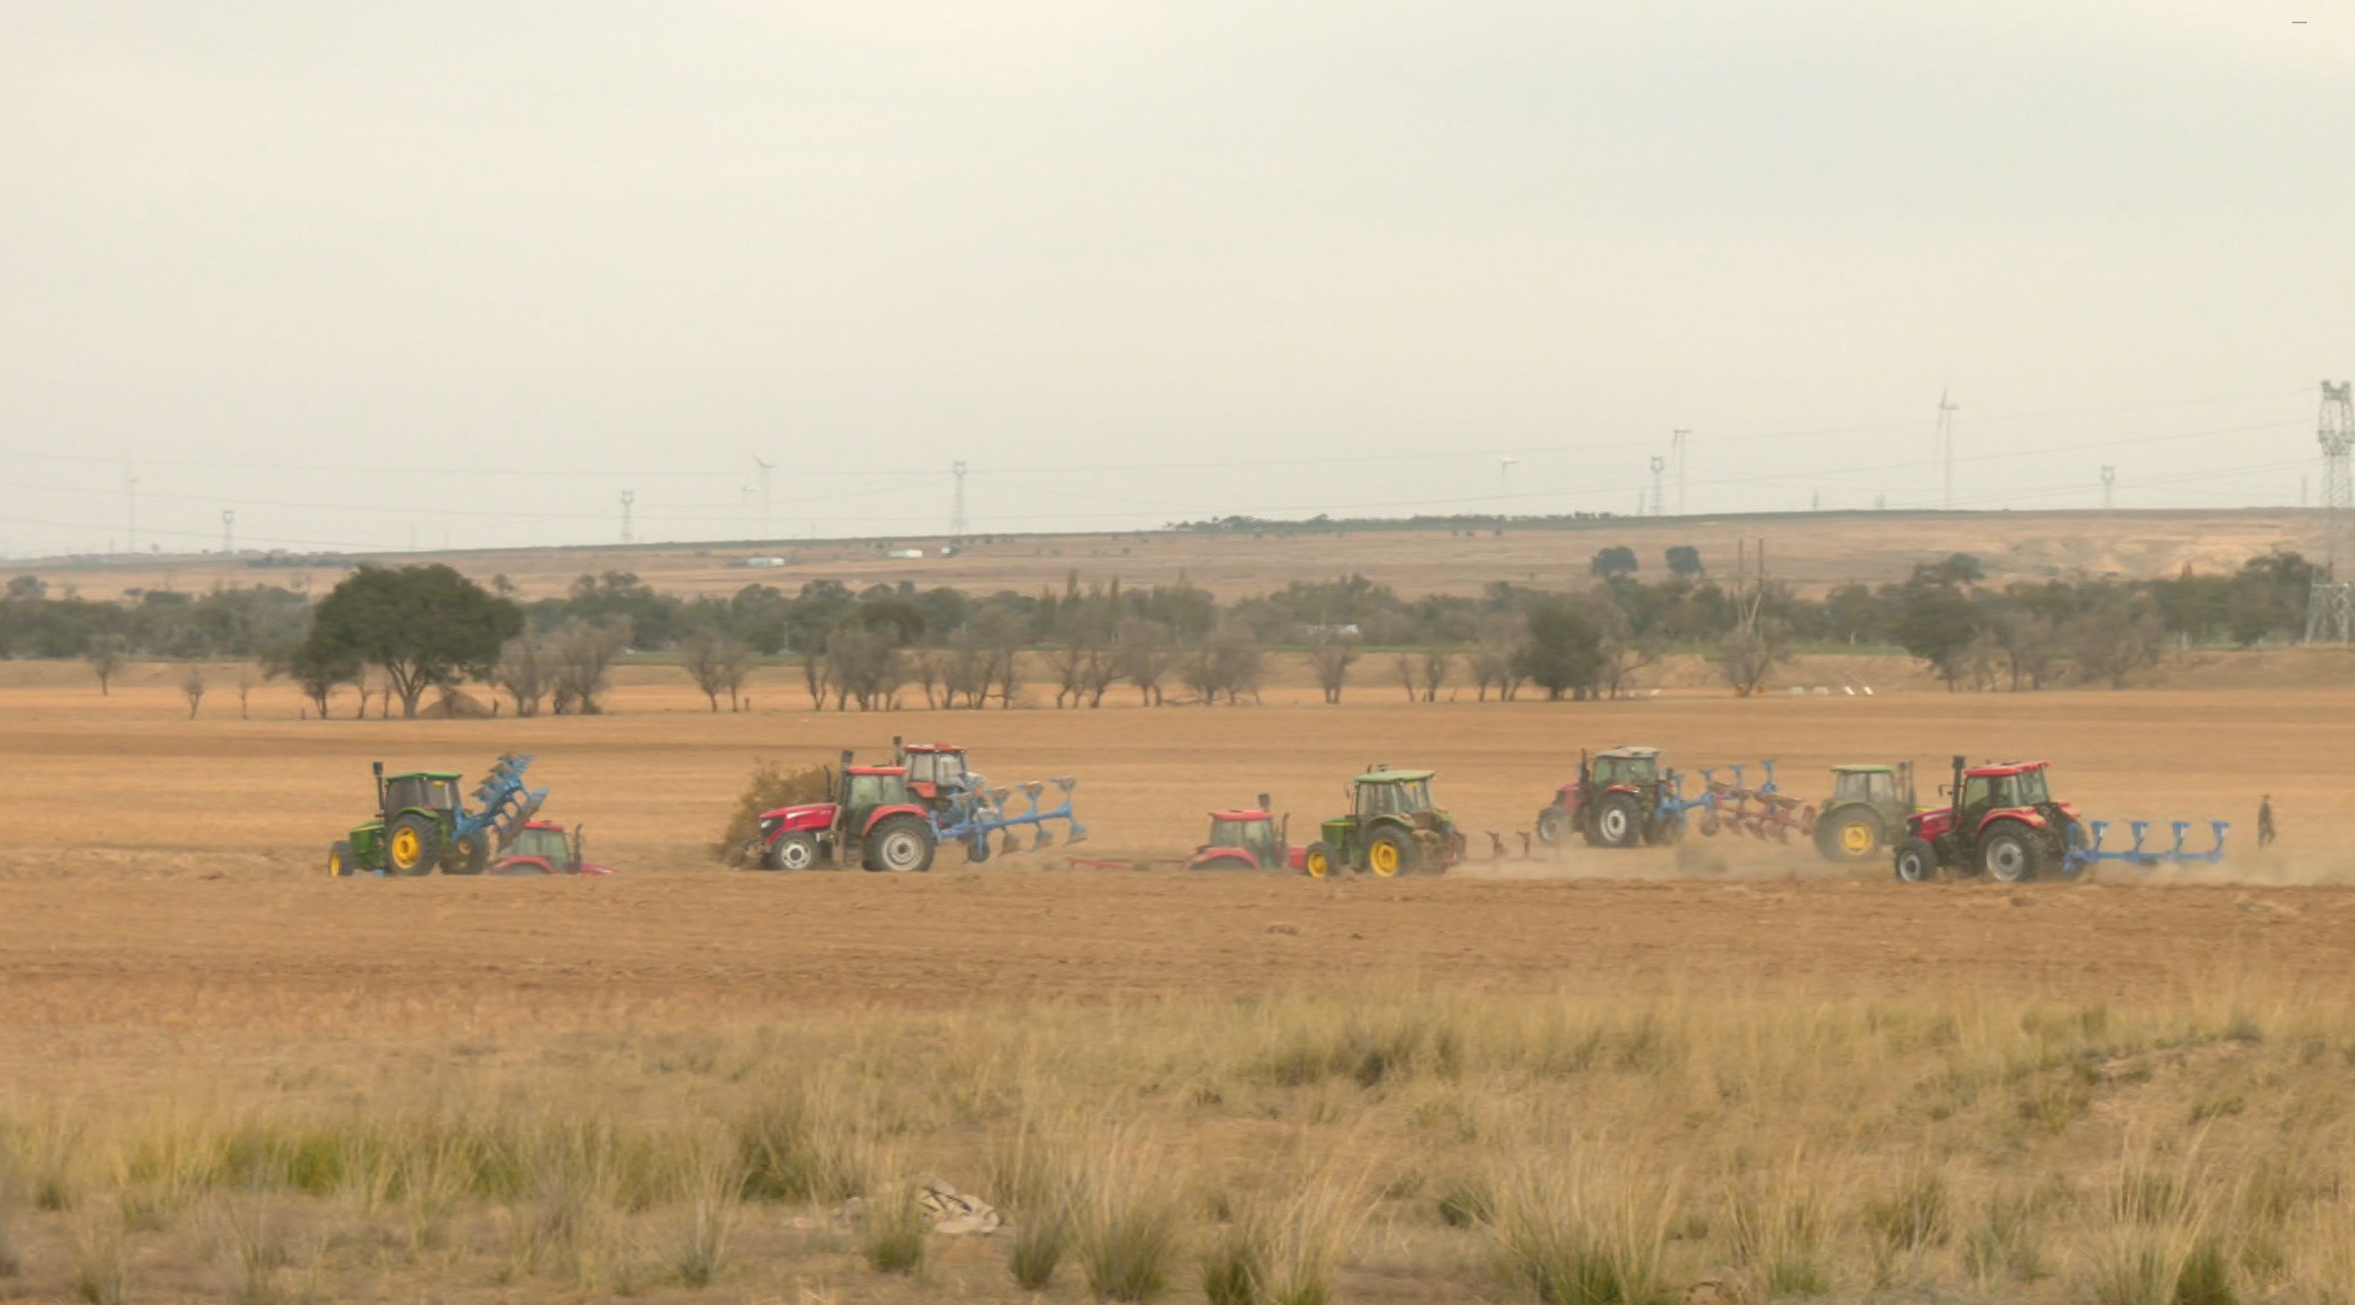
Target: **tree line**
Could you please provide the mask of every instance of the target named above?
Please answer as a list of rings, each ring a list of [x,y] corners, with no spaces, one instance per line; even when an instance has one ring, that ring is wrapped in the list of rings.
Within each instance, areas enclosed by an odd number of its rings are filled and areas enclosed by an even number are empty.
[[[1560,593],[1498,581],[1477,594],[1408,597],[1362,576],[1294,582],[1277,591],[1224,602],[1187,582],[1130,588],[1117,580],[979,595],[952,588],[810,580],[793,593],[755,582],[728,596],[664,594],[627,571],[580,576],[562,596],[520,602],[504,576],[483,587],[446,566],[359,567],[322,599],[275,586],[134,592],[113,603],[54,593],[38,577],[16,576],[0,596],[0,657],[85,658],[102,684],[129,658],[250,660],[295,683],[323,717],[341,688],[413,716],[431,691],[453,698],[466,683],[490,688],[519,715],[598,713],[614,664],[630,650],[671,656],[718,710],[740,707],[749,674],[763,664],[791,664],[812,707],[842,709],[1013,707],[1032,684],[1060,707],[1096,707],[1118,692],[1143,702],[1237,703],[1260,693],[1274,652],[1300,657],[1329,702],[1373,678],[1424,702],[1469,689],[1477,699],[1617,697],[1670,653],[1705,653],[1737,694],[1754,692],[1799,647],[1902,648],[1953,689],[2031,690],[2074,680],[2120,684],[2175,645],[2251,645],[2301,634],[2308,588],[2325,571],[2292,552],[2267,553],[2228,573],[2136,582],[2085,579],[1992,585],[1968,554],[1918,565],[1902,583],[1840,586],[1815,599],[1780,584],[1720,584],[1705,573],[1695,548],[1667,549],[1663,579],[1643,580],[1630,549],[1604,549],[1593,558],[1591,589]]]

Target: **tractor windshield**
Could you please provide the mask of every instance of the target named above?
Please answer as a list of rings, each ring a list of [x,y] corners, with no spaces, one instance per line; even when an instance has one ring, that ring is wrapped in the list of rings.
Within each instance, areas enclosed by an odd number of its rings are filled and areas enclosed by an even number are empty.
[[[2017,805],[2040,805],[2050,801],[2045,772],[2040,769],[2024,772],[2016,777],[2016,796],[2014,800]]]
[[[879,806],[903,804],[908,801],[906,777],[899,775],[850,775],[848,779],[848,795],[846,805],[859,809],[868,809]]]
[[[455,810],[457,805],[456,784],[448,779],[419,775],[396,776],[386,782],[386,804],[391,810],[422,809],[440,811]]]
[[[1214,820],[1211,831],[1210,846],[1245,848],[1265,864],[1274,848],[1275,838],[1273,822],[1266,820]]]
[[[1408,815],[1432,809],[1428,779],[1361,784],[1359,799],[1360,816],[1367,817],[1386,815]]]
[[[907,758],[908,780],[915,782],[930,782],[945,786],[955,786],[963,779],[965,772],[962,753],[934,752],[930,753],[910,753]]]
[[[561,864],[569,861],[569,847],[566,836],[562,831],[551,829],[527,829],[519,832],[508,852],[510,856],[540,858],[554,864]]]
[[[1869,771],[1850,771],[1837,774],[1834,802],[1861,802],[1877,804],[1892,804],[1896,801],[1895,776],[1891,772]]]
[[[1657,777],[1657,763],[1655,758],[1603,757],[1596,760],[1595,771],[1596,781],[1606,786],[1650,784]]]

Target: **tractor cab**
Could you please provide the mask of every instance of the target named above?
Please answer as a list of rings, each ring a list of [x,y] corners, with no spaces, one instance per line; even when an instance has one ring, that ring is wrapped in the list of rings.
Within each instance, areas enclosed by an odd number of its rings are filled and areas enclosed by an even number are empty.
[[[1895,765],[1855,764],[1833,766],[1833,793],[1822,805],[1814,832],[1818,852],[1827,860],[1859,861],[1878,853],[1903,832],[1906,823],[1917,811],[1912,762]]]
[[[1399,772],[1377,771],[1359,777],[1354,781],[1356,817],[1362,823],[1386,816],[1410,818],[1434,811],[1430,786],[1434,771]]]
[[[1897,849],[1896,872],[1902,882],[1926,882],[1944,867],[2009,883],[2033,880],[2047,873],[2071,878],[2083,865],[2074,854],[2082,835],[2077,808],[2052,797],[2048,780],[2049,763],[2038,761],[1967,766],[1960,756],[1953,759],[1953,782],[1943,790],[1947,804],[1907,816],[1908,839]]]
[[[1659,749],[1646,747],[1621,747],[1597,754],[1590,763],[1593,786],[1602,790],[1649,787],[1659,780]]]
[[[491,873],[502,876],[567,874],[589,876],[609,875],[614,872],[608,867],[588,862],[585,857],[585,827],[568,831],[564,825],[534,820],[518,830],[502,856],[492,867]]]
[[[529,858],[543,861],[553,866],[567,864],[571,858],[571,847],[565,831],[561,826],[540,822],[533,822],[520,831],[508,850],[510,858]]]
[[[1878,808],[1911,807],[1913,801],[1909,766],[1901,789],[1896,767],[1873,765],[1834,766],[1834,790],[1828,806],[1850,803],[1866,804]]]
[[[943,743],[919,744],[896,744],[896,764],[904,768],[908,790],[929,804],[956,796],[973,786],[974,778],[966,768],[966,751],[960,746]]]
[[[1313,877],[1324,877],[1339,869],[1367,870],[1384,877],[1421,870],[1440,872],[1463,857],[1464,844],[1447,813],[1434,805],[1431,792],[1432,770],[1395,771],[1377,767],[1351,779],[1351,813],[1322,821],[1320,840],[1304,851],[1303,868]]]
[[[384,780],[383,805],[388,814],[408,810],[454,812],[459,809],[459,774],[452,772],[412,772],[386,776]]]
[[[869,813],[883,807],[908,805],[912,800],[908,770],[902,767],[851,767],[844,768],[841,783],[841,801],[852,828],[864,829]]]
[[[1289,846],[1285,832],[1269,809],[1269,795],[1261,794],[1259,808],[1211,811],[1209,837],[1188,860],[1188,869],[1243,870],[1270,870],[1298,864],[1298,854]]]

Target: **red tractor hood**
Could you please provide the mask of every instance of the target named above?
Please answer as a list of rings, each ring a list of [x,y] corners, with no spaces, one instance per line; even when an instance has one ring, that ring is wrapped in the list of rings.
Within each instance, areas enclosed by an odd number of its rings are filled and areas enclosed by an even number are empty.
[[[829,828],[834,824],[838,807],[835,803],[828,802],[782,807],[763,813],[759,820],[765,833],[772,836],[780,832]]]

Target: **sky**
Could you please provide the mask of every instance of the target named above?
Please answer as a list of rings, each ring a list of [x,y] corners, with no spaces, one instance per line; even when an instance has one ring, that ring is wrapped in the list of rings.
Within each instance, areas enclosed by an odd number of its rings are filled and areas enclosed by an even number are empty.
[[[2100,506],[2108,466],[2118,507],[2285,505],[2319,492],[2318,381],[2355,375],[2355,0],[1686,0],[1678,5],[1399,0],[732,3],[9,0],[0,10],[0,555],[220,548],[227,512],[237,548],[401,550],[599,542],[640,541],[941,534],[950,524],[960,461],[970,532],[1129,529],[1211,517],[1652,511],[1689,512]],[[1936,437],[1941,394],[1953,404],[1951,486]]]

